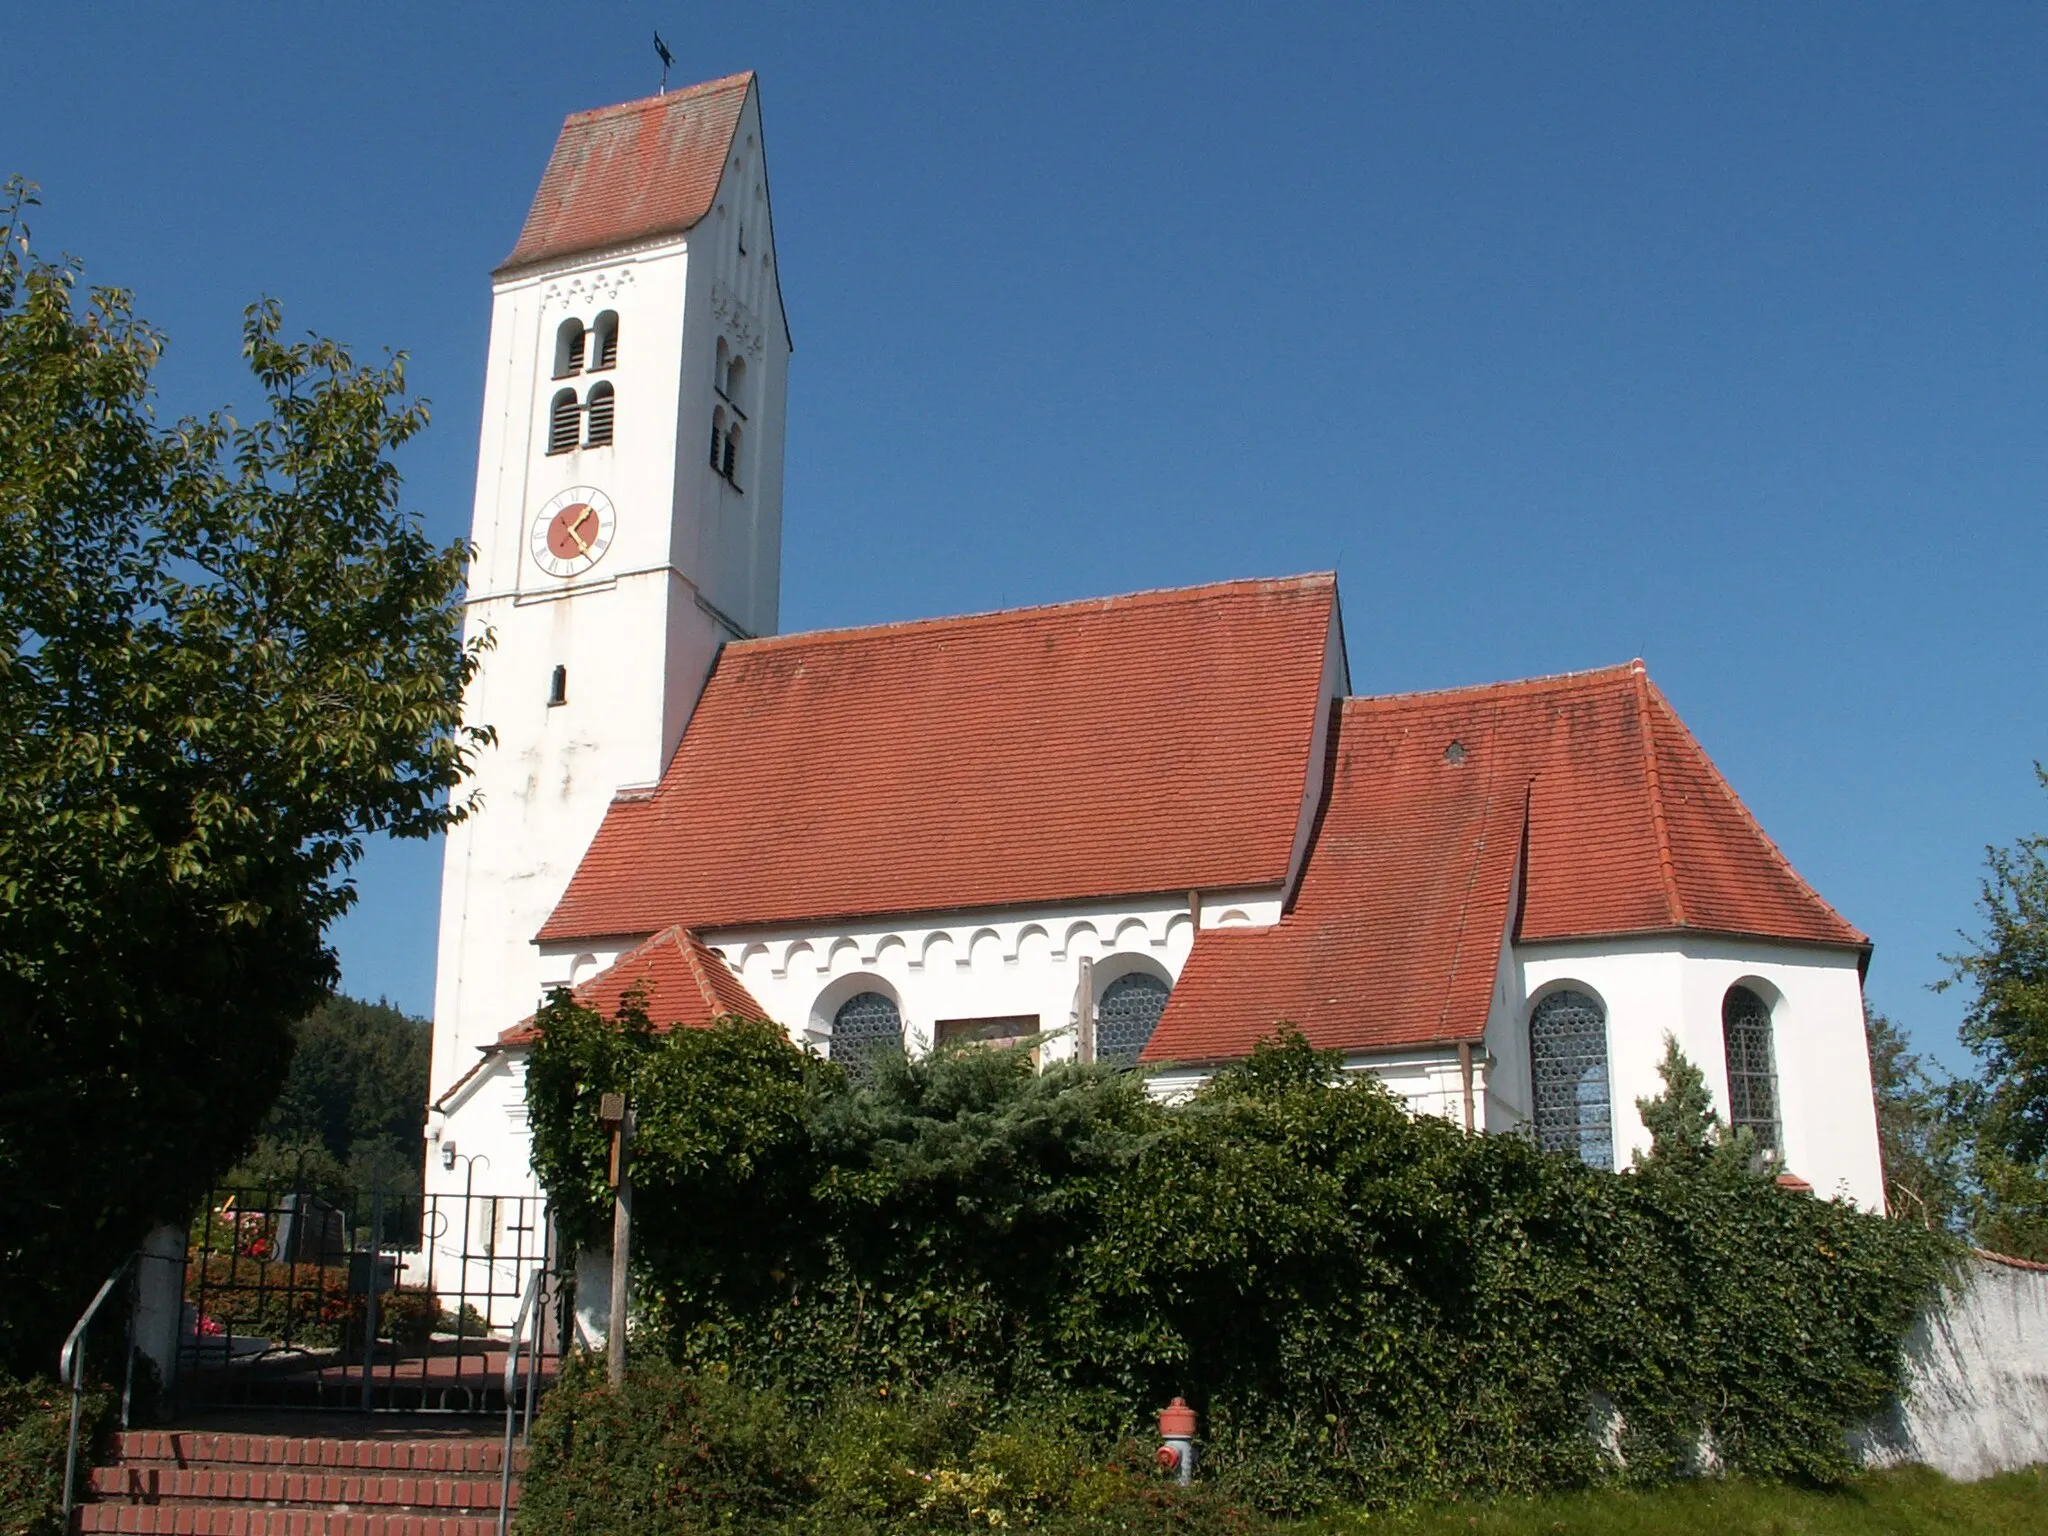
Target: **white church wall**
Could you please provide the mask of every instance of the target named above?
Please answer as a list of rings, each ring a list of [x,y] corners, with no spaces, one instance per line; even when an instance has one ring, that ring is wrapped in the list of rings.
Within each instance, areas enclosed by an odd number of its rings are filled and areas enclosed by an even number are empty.
[[[913,1052],[930,1050],[944,1021],[1032,1017],[1048,1035],[1040,1060],[1068,1059],[1075,1053],[1082,964],[1089,961],[1095,997],[1120,974],[1143,969],[1170,983],[1177,979],[1193,941],[1194,919],[1185,898],[934,914],[911,919],[821,927],[732,930],[704,934],[767,1012],[800,1040],[828,1049],[832,1014],[844,1001],[867,989],[892,997],[902,1015],[907,1045]],[[1202,898],[1204,922],[1249,922],[1252,914],[1277,916],[1278,892],[1263,891]]]
[[[1529,1100],[1527,1038],[1528,1013],[1544,995],[1569,985],[1594,995],[1606,1009],[1616,1166],[1624,1166],[1650,1143],[1635,1102],[1663,1091],[1658,1067],[1668,1033],[1702,1071],[1724,1117],[1728,1107],[1721,1011],[1726,990],[1737,983],[1753,985],[1771,1004],[1785,1164],[1823,1196],[1842,1196],[1870,1209],[1883,1209],[1882,1180],[1862,1023],[1860,979],[1854,952],[1753,941],[1647,936],[1516,947],[1520,1006],[1489,1027],[1489,1049],[1495,1060],[1488,1127],[1505,1130],[1526,1117]]]

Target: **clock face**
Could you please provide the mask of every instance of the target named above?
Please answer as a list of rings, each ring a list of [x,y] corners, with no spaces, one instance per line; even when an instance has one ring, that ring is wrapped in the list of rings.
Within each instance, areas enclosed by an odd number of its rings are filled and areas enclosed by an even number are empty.
[[[593,567],[603,556],[614,537],[616,513],[612,502],[602,491],[590,486],[575,486],[557,494],[538,511],[531,527],[530,546],[535,563],[549,575],[566,578],[579,575]]]

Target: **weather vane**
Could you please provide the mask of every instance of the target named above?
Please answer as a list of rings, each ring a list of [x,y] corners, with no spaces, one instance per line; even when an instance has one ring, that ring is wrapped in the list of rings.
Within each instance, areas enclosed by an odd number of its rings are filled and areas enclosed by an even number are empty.
[[[671,52],[656,30],[653,37],[653,45],[662,65],[661,79],[658,94],[665,95],[668,72],[674,61]]]

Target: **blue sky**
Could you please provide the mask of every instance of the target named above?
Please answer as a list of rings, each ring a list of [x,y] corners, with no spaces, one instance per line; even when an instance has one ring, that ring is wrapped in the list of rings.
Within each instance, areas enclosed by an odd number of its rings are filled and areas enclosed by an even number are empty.
[[[467,531],[491,268],[510,248],[563,114],[652,92],[656,26],[677,54],[676,82],[761,70],[779,255],[793,331],[783,601],[785,629],[913,617],[1254,574],[1339,568],[1355,688],[1400,692],[1604,664],[1638,655],[1799,870],[1876,941],[1870,995],[1950,1062],[1959,998],[1926,991],[1972,911],[1984,845],[2048,826],[2030,762],[2048,754],[2042,572],[2048,551],[2048,8],[2030,5],[732,6],[594,0],[582,6],[38,6],[11,14],[0,69],[0,165],[43,183],[38,243],[83,256],[92,279],[127,286],[173,344],[158,381],[166,413],[255,398],[235,350],[242,305],[275,294],[291,326],[405,351],[437,424],[404,458],[412,502],[444,538]],[[361,907],[335,933],[349,990],[430,1007],[438,849],[381,849],[360,869]]]

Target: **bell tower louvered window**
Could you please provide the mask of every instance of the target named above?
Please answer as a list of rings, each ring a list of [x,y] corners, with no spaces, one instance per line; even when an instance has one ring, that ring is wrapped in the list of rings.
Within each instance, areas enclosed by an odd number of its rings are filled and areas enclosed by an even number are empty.
[[[1119,977],[1106,986],[1096,1012],[1096,1053],[1098,1060],[1134,1066],[1162,1016],[1170,991],[1168,983],[1142,971]]]
[[[557,331],[554,377],[560,379],[574,376],[583,370],[587,338],[584,326],[579,319],[571,318],[563,321]]]
[[[1544,997],[1531,1015],[1530,1033],[1536,1139],[1544,1150],[1573,1153],[1590,1167],[1612,1170],[1614,1158],[1605,1011],[1596,999],[1580,991],[1562,990]]]
[[[613,442],[614,390],[610,382],[599,382],[590,389],[586,405],[587,423],[586,446],[594,447],[608,445]]]
[[[834,1014],[829,1056],[857,1083],[871,1083],[888,1060],[905,1054],[901,1016],[894,1002],[883,993],[862,992],[844,1002]]]
[[[592,329],[593,337],[591,371],[609,371],[617,366],[619,335],[619,318],[615,311],[605,311],[598,316]]]
[[[1748,987],[1734,986],[1724,995],[1723,1020],[1731,1128],[1751,1130],[1761,1150],[1774,1154],[1780,1150],[1781,1137],[1771,1012],[1764,999]]]
[[[551,405],[547,453],[554,454],[569,452],[578,446],[580,435],[580,413],[575,391],[565,388],[555,394]]]

